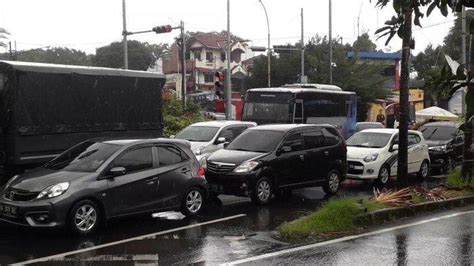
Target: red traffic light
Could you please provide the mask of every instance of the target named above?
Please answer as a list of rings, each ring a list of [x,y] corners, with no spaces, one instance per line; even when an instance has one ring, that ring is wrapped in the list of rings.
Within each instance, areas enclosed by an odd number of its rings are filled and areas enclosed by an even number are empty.
[[[162,33],[166,33],[171,32],[173,28],[172,27],[171,25],[165,25],[163,26],[157,26],[152,29],[155,33],[159,34]]]

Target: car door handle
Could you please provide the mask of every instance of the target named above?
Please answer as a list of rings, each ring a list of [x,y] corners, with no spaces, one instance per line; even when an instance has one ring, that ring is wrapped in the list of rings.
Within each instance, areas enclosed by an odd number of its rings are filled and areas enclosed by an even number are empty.
[[[181,171],[183,173],[187,173],[191,171],[189,168],[182,168]]]
[[[329,151],[324,151],[324,155],[328,156],[329,155]]]
[[[299,155],[300,160],[304,161],[305,158],[304,155]]]
[[[156,183],[157,183],[158,177],[157,177],[147,180],[146,184],[148,185],[152,185]]]

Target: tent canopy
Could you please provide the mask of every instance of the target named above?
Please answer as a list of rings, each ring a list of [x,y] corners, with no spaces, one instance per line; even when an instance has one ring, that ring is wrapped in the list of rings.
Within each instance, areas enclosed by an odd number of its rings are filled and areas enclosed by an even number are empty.
[[[429,120],[450,121],[458,120],[459,118],[458,116],[448,111],[438,107],[430,107],[416,112],[416,117],[417,121],[425,120]]]

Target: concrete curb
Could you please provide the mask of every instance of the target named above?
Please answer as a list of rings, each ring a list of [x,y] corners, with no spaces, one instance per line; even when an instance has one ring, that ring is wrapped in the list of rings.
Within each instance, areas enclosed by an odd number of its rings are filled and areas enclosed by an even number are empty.
[[[366,226],[378,224],[382,222],[388,222],[398,218],[410,217],[421,213],[454,208],[461,207],[474,203],[474,196],[470,196],[466,197],[462,197],[450,199],[442,201],[434,202],[428,202],[405,207],[401,207],[385,209],[378,210],[373,212],[361,215],[356,218],[355,222],[357,225]]]

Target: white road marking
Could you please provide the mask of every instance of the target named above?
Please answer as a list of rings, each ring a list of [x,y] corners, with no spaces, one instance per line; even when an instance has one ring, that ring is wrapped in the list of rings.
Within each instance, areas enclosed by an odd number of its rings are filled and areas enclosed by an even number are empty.
[[[323,242],[307,245],[292,248],[270,253],[260,255],[227,263],[221,265],[235,265],[247,263],[256,261],[275,257],[292,253],[306,250],[338,243],[356,239],[369,236],[385,233],[397,230],[415,226],[438,221],[448,219],[459,216],[469,214],[473,214],[474,210],[467,211],[451,214],[429,219],[403,225],[388,228],[366,233],[344,237]]]
[[[239,218],[247,216],[244,214],[239,214],[237,215],[231,216],[218,219],[196,224],[181,227],[149,234],[121,240],[100,245],[88,248],[67,252],[50,256],[35,259],[16,263],[11,265],[22,265],[48,261],[49,260],[57,260],[57,259],[76,254],[93,250],[95,250],[107,247],[125,243],[133,241],[146,239],[175,232],[193,228],[202,226],[221,222]]]

